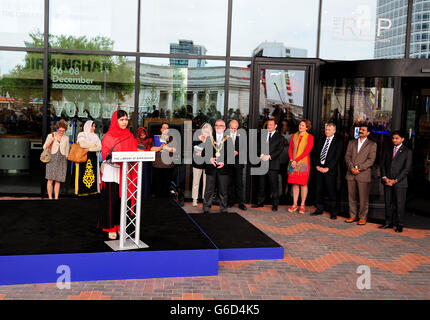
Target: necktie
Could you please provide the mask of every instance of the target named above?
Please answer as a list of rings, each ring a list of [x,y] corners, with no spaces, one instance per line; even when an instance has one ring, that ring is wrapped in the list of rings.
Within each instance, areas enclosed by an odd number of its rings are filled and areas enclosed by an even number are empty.
[[[395,156],[398,150],[398,147],[394,147],[393,155],[392,158],[394,159]]]
[[[325,162],[327,154],[329,143],[329,138],[327,138],[324,146],[320,156],[320,161],[321,163]]]
[[[274,132],[270,133],[269,131],[268,136],[268,140],[266,141],[270,141],[272,137],[273,133]]]

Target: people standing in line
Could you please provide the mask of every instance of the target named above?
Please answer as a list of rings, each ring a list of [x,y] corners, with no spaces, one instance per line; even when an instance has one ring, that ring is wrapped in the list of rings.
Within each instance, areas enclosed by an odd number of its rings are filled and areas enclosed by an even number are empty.
[[[227,213],[228,203],[228,191],[230,168],[227,164],[227,149],[233,150],[234,146],[228,147],[228,143],[232,143],[230,137],[225,134],[226,126],[224,120],[217,120],[215,124],[215,135],[206,140],[202,155],[205,159],[206,185],[203,204],[203,213],[209,213],[212,203],[215,190],[215,186],[217,186],[221,213]],[[213,152],[208,154],[209,150]]]
[[[299,214],[304,214],[306,209],[305,204],[308,192],[308,182],[310,171],[310,153],[314,144],[314,137],[310,134],[308,132],[312,127],[311,121],[304,119],[299,122],[298,131],[291,138],[289,146],[289,152],[290,162],[288,172],[288,183],[293,184],[292,188],[293,192],[293,205],[287,209],[290,212],[294,212],[298,210]],[[301,193],[301,204],[299,209],[298,205],[298,198]]]
[[[244,164],[239,162],[240,144],[240,136],[237,131],[239,127],[239,124],[237,120],[231,120],[229,123],[229,131],[230,137],[235,148],[235,155],[234,153],[235,160],[235,164],[229,164],[231,173],[231,176],[229,186],[229,202],[228,207],[233,207],[237,201],[240,210],[247,210],[247,209],[244,203],[244,187],[243,178]]]
[[[394,131],[392,134],[392,143],[386,147],[384,149],[381,167],[381,179],[384,186],[385,204],[385,224],[379,227],[382,229],[391,228],[396,225],[395,232],[403,232],[406,198],[408,183],[407,176],[412,165],[412,151],[404,144],[405,138],[405,134],[400,131]]]
[[[280,156],[280,194],[280,199],[285,199],[286,202],[288,198],[288,176],[289,154],[289,145],[291,137],[290,128],[287,120],[282,120],[282,127],[280,133],[284,138],[284,145],[283,150]]]
[[[352,140],[349,142],[345,156],[345,161],[347,168],[346,178],[348,187],[349,209],[349,218],[344,222],[351,223],[358,220],[358,225],[365,225],[367,220],[369,204],[369,197],[371,177],[371,168],[375,161],[377,149],[377,144],[369,139],[368,138],[371,132],[368,125],[361,125],[359,129],[359,138]],[[358,192],[360,204],[360,209],[357,218],[357,192]]]
[[[60,184],[66,180],[67,163],[67,159],[69,152],[69,139],[65,132],[67,131],[68,125],[65,120],[61,119],[56,124],[56,132],[48,135],[43,146],[43,149],[51,148],[51,160],[46,165],[46,172],[45,177],[47,180],[47,190],[48,198],[52,200],[52,193],[54,189],[54,197],[57,201],[59,197],[60,189]]]
[[[75,185],[75,194],[80,196],[85,195],[95,194],[100,192],[100,169],[98,157],[99,152],[102,148],[101,141],[95,132],[96,124],[93,120],[89,120],[84,123],[83,131],[79,133],[76,141],[80,146],[81,148],[88,149],[87,156],[87,161],[84,163],[76,163],[75,176],[76,174]]]
[[[142,188],[141,192],[142,200],[149,198],[151,194],[150,191],[150,184],[151,164],[147,161],[143,161],[142,166]],[[150,138],[147,131],[144,127],[140,127],[137,132],[138,149],[144,151],[150,151],[152,143],[152,138]]]
[[[151,151],[155,151],[155,160],[152,164],[152,178],[154,189],[155,197],[160,198],[165,198],[170,196],[170,188],[173,177],[174,167],[175,164],[173,160],[166,164],[163,160],[162,153],[168,152],[170,157],[173,157],[173,155],[176,151],[176,142],[173,137],[174,136],[169,136],[169,124],[166,122],[162,122],[160,130],[161,135],[159,136],[161,144],[160,146],[155,146],[155,136],[152,142]]]
[[[280,156],[283,150],[284,144],[284,138],[276,131],[277,125],[274,119],[269,119],[267,123],[267,130],[268,130],[266,138],[262,140],[269,144],[269,150],[268,154],[262,154],[260,145],[260,160],[269,162],[269,167],[268,172],[264,175],[260,175],[258,179],[259,187],[259,191],[256,205],[252,205],[252,208],[263,207],[265,198],[267,184],[265,179],[269,179],[272,204],[272,211],[277,211],[279,203],[279,180],[280,160]]]
[[[343,141],[336,136],[336,125],[333,123],[328,123],[325,127],[325,138],[320,139],[317,149],[315,165],[317,171],[316,182],[316,211],[310,215],[319,215],[323,213],[324,205],[324,194],[326,193],[328,197],[330,205],[329,207],[330,219],[337,219],[337,185],[338,163],[343,154]]]
[[[200,183],[201,179],[203,180],[202,191],[202,199],[204,198],[206,183],[205,163],[202,157],[202,153],[206,139],[210,139],[213,130],[211,125],[208,123],[204,123],[201,127],[199,136],[197,141],[193,141],[193,159],[192,163],[193,171],[192,194],[192,198],[193,200],[192,204],[195,208],[198,204]],[[194,160],[198,160],[197,162]]]
[[[117,239],[117,234],[120,230],[120,198],[128,195],[121,195],[121,164],[111,163],[112,152],[127,151],[137,151],[138,142],[127,127],[129,122],[127,113],[122,110],[116,110],[112,116],[110,126],[108,131],[104,136],[102,142],[102,155],[103,161],[102,168],[102,196],[104,205],[98,217],[98,222],[97,227],[108,233],[109,239]]]

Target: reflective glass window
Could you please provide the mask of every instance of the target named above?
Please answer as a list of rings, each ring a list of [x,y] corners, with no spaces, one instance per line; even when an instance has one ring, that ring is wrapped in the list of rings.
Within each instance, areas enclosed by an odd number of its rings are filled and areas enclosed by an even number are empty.
[[[250,69],[251,61],[231,61],[230,64],[229,90],[228,105],[228,113],[227,120],[237,120],[239,123],[239,127],[247,129],[249,120],[250,94]]]
[[[301,1],[287,0],[283,1],[267,0],[263,2],[256,0],[233,0],[232,21],[231,50],[231,56],[252,56],[259,55],[271,57],[306,57],[311,58],[316,56],[317,31],[318,27],[318,13],[319,1],[315,0]]]
[[[343,60],[356,60],[390,58],[403,58],[405,49],[406,24],[407,6],[408,0],[390,1],[386,4],[380,1],[368,0],[354,0],[350,1],[334,0],[323,1],[321,28],[320,53],[320,57],[324,59]],[[402,38],[399,44],[395,42],[396,37]],[[396,18],[398,15],[401,19]]]
[[[138,2],[135,0],[124,0],[120,1],[110,0],[77,0],[73,1],[65,0],[52,0],[50,4],[49,22],[50,42],[51,47],[71,49],[85,49],[111,51],[111,50],[124,51],[135,51],[137,42],[137,6]]]
[[[323,84],[323,98],[321,122],[319,126],[321,135],[324,135],[325,124],[332,122],[336,124],[336,133],[341,136],[344,141],[344,150],[346,150],[349,140],[358,139],[358,132],[360,124],[368,124],[371,128],[371,134],[369,138],[378,143],[378,150],[383,150],[384,145],[391,142],[390,136],[392,119],[394,92],[394,83],[393,78],[352,78],[350,79],[335,79],[327,81]],[[372,178],[370,196],[372,204],[383,204],[384,200],[383,190],[380,181],[380,165],[382,158],[382,153],[378,153],[372,171]],[[339,188],[341,191],[342,201],[347,203],[347,191],[346,180],[341,179]],[[341,176],[345,176],[346,170],[346,166],[341,161]]]
[[[205,123],[210,123],[214,129],[215,120],[223,119],[224,113],[225,78],[225,61],[206,60],[204,64],[200,64],[199,59],[186,59],[179,64],[176,60],[160,58],[142,58],[140,62],[139,122],[139,127],[145,127],[151,137],[158,134],[162,122],[167,122],[171,128],[177,129],[181,136],[182,165],[176,166],[174,175],[175,183],[180,186],[185,193],[185,197],[191,197],[192,179],[192,169],[191,162],[187,162],[186,157],[191,155],[190,151],[193,133]]]
[[[214,1],[208,0],[189,0],[185,1],[175,0],[146,0],[141,2],[141,35],[140,50],[148,52],[199,55],[225,55],[226,51],[227,16],[228,0],[223,0]]]
[[[36,194],[40,193],[41,166],[39,158],[42,150],[43,92],[43,53],[33,53],[6,51],[0,52],[0,182],[0,193],[17,193]]]
[[[32,34],[43,33],[44,29],[44,0],[0,0],[0,45],[7,46],[28,47],[32,46]]]

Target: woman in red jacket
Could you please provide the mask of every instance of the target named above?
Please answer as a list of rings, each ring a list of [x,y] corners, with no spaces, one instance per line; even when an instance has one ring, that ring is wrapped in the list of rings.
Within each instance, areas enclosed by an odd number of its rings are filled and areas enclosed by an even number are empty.
[[[299,131],[292,136],[290,141],[289,150],[290,163],[288,173],[288,183],[293,184],[293,206],[288,208],[288,212],[296,212],[299,208],[299,213],[305,213],[305,203],[308,191],[308,186],[307,186],[310,170],[310,153],[314,144],[314,137],[307,132],[312,128],[312,123],[308,120],[305,119],[300,121],[299,126]],[[298,208],[298,199],[300,192],[301,194],[301,206]]]

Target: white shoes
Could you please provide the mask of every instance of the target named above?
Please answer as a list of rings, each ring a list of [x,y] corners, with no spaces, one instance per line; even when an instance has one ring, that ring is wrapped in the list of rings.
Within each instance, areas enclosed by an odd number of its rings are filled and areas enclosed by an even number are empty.
[[[192,202],[193,207],[197,207],[198,203],[196,200],[193,200],[193,204]]]
[[[109,239],[110,239],[114,240],[117,239],[117,233],[115,232],[109,232]]]

